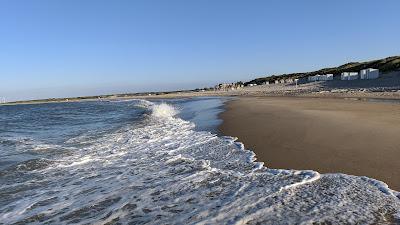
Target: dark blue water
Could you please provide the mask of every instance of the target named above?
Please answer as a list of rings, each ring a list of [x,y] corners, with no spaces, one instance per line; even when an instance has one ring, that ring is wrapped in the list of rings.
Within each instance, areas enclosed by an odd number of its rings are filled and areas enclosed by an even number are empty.
[[[96,138],[119,129],[123,126],[140,122],[147,109],[137,106],[137,101],[133,100],[117,100],[115,101],[99,101],[77,102],[38,104],[15,105],[0,107],[0,169],[23,161],[40,157],[51,157],[55,154],[63,154],[64,150],[76,147],[80,143],[75,143],[71,146],[67,140],[84,135]],[[221,122],[217,115],[222,111],[222,105],[225,99],[219,98],[189,98],[187,99],[159,100],[155,100],[156,103],[166,102],[176,108],[179,112],[178,116],[186,120],[196,123],[196,130],[203,130],[216,132],[218,126]]]
[[[115,129],[126,123],[134,123],[136,119],[140,116],[141,110],[128,103],[108,102],[87,102],[83,103],[78,102],[74,103],[58,103],[44,104],[22,105],[6,106],[0,107],[0,122],[1,126],[0,135],[0,155],[2,159],[0,163],[0,169],[10,164],[17,163],[21,160],[30,159],[40,157],[51,157],[52,154],[60,154],[69,147],[67,140],[80,135],[89,133],[95,136],[110,132]]]

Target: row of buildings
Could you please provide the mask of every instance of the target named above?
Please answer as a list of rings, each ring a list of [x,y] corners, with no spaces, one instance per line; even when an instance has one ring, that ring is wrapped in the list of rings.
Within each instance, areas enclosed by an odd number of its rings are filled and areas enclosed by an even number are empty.
[[[345,72],[341,73],[341,80],[357,80],[358,78],[358,72]]]
[[[298,79],[288,78],[287,79],[283,79],[275,80],[274,83],[277,84],[291,84],[295,83]],[[273,83],[271,81],[271,83],[268,81],[267,81],[262,84],[264,85],[268,85]]]
[[[343,80],[355,80],[360,79],[364,80],[365,79],[374,79],[379,78],[379,71],[378,69],[368,68],[369,69],[364,69],[359,72],[345,72],[341,73],[341,75],[340,79]],[[308,79],[309,82],[316,81],[327,81],[334,80],[334,78],[333,74],[328,74],[324,75],[321,75],[309,76]]]
[[[330,81],[334,80],[334,74],[329,74],[321,75],[317,74],[317,75],[307,77],[307,78],[296,79],[292,78],[284,78],[275,80],[271,82],[266,80],[262,85],[279,84],[294,84],[310,82],[317,81]],[[345,72],[341,73],[340,80],[352,80],[363,79],[361,80],[370,79],[374,79],[379,78],[379,69],[367,68],[369,69],[364,69],[359,72]],[[214,87],[214,90],[224,90],[226,91],[231,90],[235,90],[240,89],[244,87],[243,83],[240,82],[236,83],[225,83],[219,84]],[[251,83],[247,85],[251,87],[258,85],[255,83]]]
[[[223,84],[219,84],[214,87],[214,90],[222,90],[226,91],[231,90],[235,90],[240,89],[244,87],[244,85],[240,83],[221,83]]]
[[[333,74],[328,74],[324,75],[320,75],[310,76],[308,77],[308,81],[312,82],[313,81],[326,81],[333,80],[334,76],[333,78]]]
[[[379,71],[378,69],[368,68],[369,69],[364,69],[359,72],[345,72],[341,73],[341,75],[340,79],[343,80],[352,80],[363,79],[361,80],[368,79],[374,79],[379,78]],[[334,76],[333,74],[329,74],[321,75],[317,74],[317,75],[306,77],[308,78],[296,79],[291,78],[275,80],[274,83],[277,84],[297,84],[298,82],[303,83],[307,82],[322,81],[330,81],[334,80]],[[263,83],[267,85],[271,83],[267,81],[267,82]]]
[[[368,68],[369,69],[364,69],[359,72],[343,72],[341,75],[341,80],[355,80],[360,79],[364,80],[369,79],[375,79],[379,78],[379,71],[378,69]]]

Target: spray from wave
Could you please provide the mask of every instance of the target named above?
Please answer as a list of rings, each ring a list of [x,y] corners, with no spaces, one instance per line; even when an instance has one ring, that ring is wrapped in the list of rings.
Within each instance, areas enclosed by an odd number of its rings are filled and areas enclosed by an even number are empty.
[[[178,110],[172,106],[165,103],[160,103],[162,104],[156,104],[152,105],[151,110],[152,108],[152,114],[150,114],[154,117],[161,118],[170,118],[174,116],[178,113]]]
[[[7,197],[0,199],[0,221],[6,224],[19,223],[82,224],[105,223],[162,224],[311,224],[353,224],[357,223],[366,224],[386,223],[397,219],[396,215],[400,210],[400,204],[397,193],[387,188],[384,183],[372,179],[341,174],[320,174],[314,171],[305,171],[270,169],[255,161],[255,154],[230,137],[219,137],[209,132],[193,130],[194,124],[176,117],[178,111],[173,107],[165,103],[157,104],[141,100],[137,105],[148,110],[150,116],[145,118],[141,126],[127,126],[98,139],[87,141],[85,147],[52,163],[49,167],[29,171],[35,178],[26,182],[3,178],[0,194]],[[80,138],[74,138],[70,142],[81,142]]]

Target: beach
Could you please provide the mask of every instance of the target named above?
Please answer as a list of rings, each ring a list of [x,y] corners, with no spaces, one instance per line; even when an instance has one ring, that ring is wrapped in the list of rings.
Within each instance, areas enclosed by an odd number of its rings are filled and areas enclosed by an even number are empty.
[[[25,104],[0,107],[0,124],[6,124],[0,132],[0,197],[0,219],[5,224],[69,224],[73,223],[88,224],[132,223],[137,224],[361,224],[385,224],[399,222],[398,213],[400,208],[399,193],[389,189],[383,182],[371,179],[374,170],[384,174],[391,170],[397,171],[395,162],[398,158],[395,152],[389,152],[387,144],[379,151],[370,146],[365,147],[369,154],[347,150],[351,155],[329,156],[335,149],[331,147],[344,145],[345,141],[326,141],[320,135],[320,146],[313,146],[307,135],[335,128],[335,120],[323,124],[320,119],[313,122],[305,116],[297,115],[297,111],[309,111],[308,117],[315,115],[325,117],[342,112],[330,112],[330,107],[339,107],[350,112],[355,111],[350,100],[348,106],[335,100],[320,100],[301,98],[243,98],[229,102],[225,118],[238,108],[236,120],[243,120],[251,126],[237,124],[232,130],[232,135],[239,136],[245,145],[238,143],[235,138],[222,136],[215,132],[221,121],[219,115],[229,99],[225,98],[195,98],[146,100],[140,99],[105,101],[90,101],[44,104]],[[347,162],[363,163],[372,157],[381,157],[370,171],[360,173],[369,176],[364,177],[335,173],[324,173],[327,167],[334,171],[348,167]],[[386,127],[376,137],[391,135],[397,124],[389,115],[398,108],[390,108],[391,104],[382,104],[384,118],[370,123]],[[297,118],[304,121],[284,129],[278,124],[293,123]],[[385,177],[377,177],[390,184],[392,189],[396,189]],[[244,139],[247,135],[254,137],[253,143]],[[256,157],[266,162],[266,167],[256,161]],[[320,162],[321,168],[313,167],[313,161]],[[20,128],[29,126],[29,132],[23,132]],[[293,142],[284,142],[282,138],[293,139]],[[340,163],[337,170],[334,166],[338,159]],[[302,167],[307,170],[286,170]],[[232,119],[225,119],[225,127]],[[382,144],[369,141],[368,145]],[[350,175],[357,172],[344,171]],[[264,126],[269,119],[270,126]],[[235,135],[237,131],[244,135]]]
[[[243,142],[246,148],[254,151],[258,161],[264,162],[266,167],[290,169],[313,170],[323,173],[342,173],[360,176],[365,176],[380,180],[388,184],[391,189],[400,190],[400,164],[398,160],[400,156],[400,104],[394,102],[368,101],[362,101],[355,99],[291,97],[239,97],[225,104],[226,111],[220,115],[224,122],[219,129],[225,135],[238,137],[239,141]]]

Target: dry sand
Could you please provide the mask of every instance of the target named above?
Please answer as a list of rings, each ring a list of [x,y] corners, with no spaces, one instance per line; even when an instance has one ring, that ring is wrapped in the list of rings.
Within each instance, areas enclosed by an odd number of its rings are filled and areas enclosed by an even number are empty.
[[[226,135],[238,137],[245,145],[247,149],[251,149],[256,153],[258,161],[263,161],[267,167],[291,169],[309,169],[318,171],[322,173],[344,173],[371,177],[386,182],[393,190],[400,190],[400,104],[396,103],[368,102],[340,99],[288,97],[242,97],[227,103],[226,110],[221,116],[224,121],[220,128],[221,132]]]

